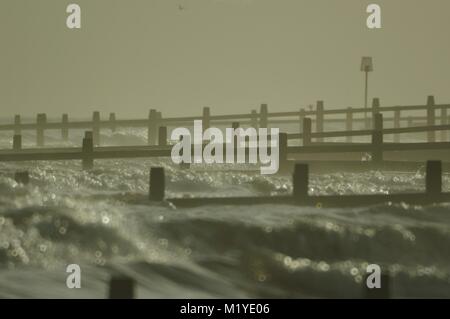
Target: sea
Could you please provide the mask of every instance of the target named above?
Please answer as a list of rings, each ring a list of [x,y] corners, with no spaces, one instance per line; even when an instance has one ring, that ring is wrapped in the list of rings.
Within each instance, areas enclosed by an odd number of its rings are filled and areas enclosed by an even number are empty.
[[[136,298],[363,298],[366,285],[367,265],[376,264],[389,274],[390,297],[395,298],[450,298],[450,203],[421,206],[388,203],[380,205],[344,209],[282,205],[206,206],[195,208],[178,208],[168,203],[157,203],[147,200],[150,167],[163,166],[166,173],[166,197],[256,196],[287,195],[293,191],[290,175],[261,175],[257,172],[245,172],[245,167],[192,165],[191,169],[181,169],[169,159],[128,159],[124,160],[96,160],[94,170],[82,171],[80,161],[0,162],[0,298],[108,298],[110,276],[121,274],[133,278],[136,283]],[[369,194],[424,191],[424,168],[413,172],[386,172],[374,170],[361,173],[337,172],[310,175],[310,194]],[[147,132],[143,129],[119,129],[114,132],[104,129],[101,133],[101,145],[146,145]],[[69,141],[62,143],[60,131],[46,131],[46,147],[80,147],[83,131],[71,131]],[[81,289],[68,289],[67,284],[67,266],[78,264],[81,270]],[[29,170],[31,183],[25,186],[14,181],[14,172]],[[33,131],[23,131],[23,147],[34,147],[36,138]],[[0,149],[11,148],[11,132],[1,131]],[[443,174],[443,189],[450,192],[450,176]]]

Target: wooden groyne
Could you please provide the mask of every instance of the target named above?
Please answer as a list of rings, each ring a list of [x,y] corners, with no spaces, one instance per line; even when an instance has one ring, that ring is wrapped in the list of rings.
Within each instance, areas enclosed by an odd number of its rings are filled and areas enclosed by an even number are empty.
[[[328,143],[312,142],[311,119],[303,118],[303,133],[298,136],[302,141],[302,146],[288,146],[290,134],[280,133],[279,140],[280,168],[289,169],[296,157],[307,154],[360,153],[370,154],[370,162],[373,168],[386,167],[391,161],[384,161],[384,153],[389,152],[424,151],[429,152],[434,150],[446,152],[450,150],[450,142],[398,143],[386,143],[383,138],[385,134],[391,134],[402,129],[383,129],[383,115],[379,113],[374,115],[374,122],[373,129],[362,132],[371,136],[371,143]],[[159,145],[143,146],[117,146],[101,147],[95,145],[95,135],[93,131],[86,131],[80,148],[47,148],[23,149],[21,135],[14,135],[12,150],[0,150],[0,162],[71,160],[81,160],[85,169],[93,168],[94,160],[105,159],[171,157],[171,143],[176,141],[167,141],[167,127],[159,127]],[[437,130],[447,128],[447,126],[421,128],[407,129],[414,132],[428,132],[427,129]],[[355,136],[355,131],[343,131],[345,132],[332,132],[334,136]],[[355,165],[368,168],[368,164],[360,161],[353,161]],[[250,148],[246,143],[245,148],[245,158],[249,157]],[[229,144],[223,144],[223,152],[224,154]],[[232,147],[237,148],[237,144],[234,140]],[[238,127],[238,123],[233,123],[234,128]],[[327,137],[327,132],[319,134]],[[196,146],[192,144],[192,153]],[[420,164],[414,164],[416,168]],[[359,135],[363,133],[356,131]]]
[[[212,197],[190,198],[165,198],[165,182],[164,169],[160,167],[151,168],[150,174],[149,193],[149,199],[153,201],[166,201],[171,203],[177,207],[192,207],[212,205],[244,205],[267,204],[287,205],[308,206],[320,208],[327,207],[353,207],[375,205],[385,203],[405,203],[417,205],[423,205],[446,202],[450,202],[450,193],[446,192],[442,192],[442,163],[439,161],[428,161],[426,164],[426,176],[425,185],[426,191],[422,193],[354,195],[309,195],[309,165],[302,163],[296,163],[293,175],[293,191],[290,196],[240,197]]]
[[[181,117],[163,117],[161,112],[151,109],[147,118],[143,119],[117,119],[115,113],[110,113],[108,120],[102,120],[99,111],[92,112],[92,120],[76,121],[70,121],[68,114],[63,114],[60,122],[50,122],[44,113],[37,114],[35,123],[23,123],[20,115],[15,115],[13,124],[0,124],[0,131],[11,131],[16,135],[20,135],[22,131],[31,130],[36,131],[36,144],[40,147],[45,146],[45,130],[60,130],[62,139],[67,140],[69,136],[69,130],[92,130],[94,145],[100,145],[100,129],[107,129],[114,131],[118,128],[146,128],[148,132],[148,145],[156,145],[159,139],[159,127],[191,127],[194,120],[202,120],[205,128],[209,127],[213,124],[229,126],[233,122],[238,122],[242,126],[247,126],[264,128],[270,126],[293,123],[298,123],[302,135],[303,119],[308,116],[315,125],[312,137],[319,142],[328,137],[339,137],[336,132],[324,132],[327,123],[342,123],[346,131],[351,133],[342,135],[350,141],[352,136],[358,136],[367,135],[367,131],[352,132],[356,123],[364,123],[365,130],[372,130],[371,124],[361,116],[368,111],[364,108],[340,108],[326,109],[323,101],[318,101],[314,110],[308,110],[301,108],[296,111],[276,112],[269,112],[268,104],[261,104],[259,112],[253,110],[249,113],[221,115],[211,115],[210,107],[204,107],[201,115]],[[436,141],[436,131],[441,131],[441,141],[446,140],[448,136],[449,125],[448,111],[450,104],[436,104],[433,96],[429,96],[425,105],[391,106],[381,106],[379,98],[373,98],[371,114],[385,114],[384,122],[393,122],[394,127],[388,134],[395,134],[396,142],[400,133],[427,131],[429,143]],[[413,128],[414,122],[426,123],[419,128]],[[421,116],[416,115],[417,112],[424,112]],[[406,123],[403,128],[401,122]],[[440,127],[435,127],[438,123]]]

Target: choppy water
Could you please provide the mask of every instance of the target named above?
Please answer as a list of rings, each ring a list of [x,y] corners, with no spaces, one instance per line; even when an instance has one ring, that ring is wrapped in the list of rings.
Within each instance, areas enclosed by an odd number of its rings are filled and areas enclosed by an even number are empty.
[[[384,205],[351,209],[306,208],[278,205],[261,205],[237,207],[219,206],[190,209],[178,209],[169,205],[152,203],[144,199],[148,189],[148,173],[151,166],[165,166],[167,178],[167,196],[215,196],[289,194],[292,186],[290,176],[261,176],[214,169],[179,170],[167,160],[97,160],[93,172],[83,172],[79,162],[0,163],[0,297],[78,297],[101,298],[106,296],[109,276],[113,270],[121,270],[138,281],[138,298],[187,297],[362,297],[362,280],[367,264],[376,262],[392,272],[392,293],[394,297],[450,297],[450,204],[425,207],[402,205]],[[418,191],[425,189],[423,170],[412,173],[385,173],[373,171],[362,174],[344,173],[311,176],[312,193],[319,194],[379,193]],[[146,133],[142,131],[121,131],[114,134],[106,132],[102,135],[103,144],[144,144]],[[82,289],[67,289],[65,267],[73,263],[80,264],[82,269]],[[14,172],[23,169],[31,171],[31,185],[18,185],[12,177]],[[47,137],[48,145],[62,145],[56,133]],[[9,147],[10,135],[2,132],[0,139],[1,147]],[[71,135],[70,145],[80,145],[81,133]],[[34,134],[24,133],[25,146],[34,143]],[[450,179],[444,176],[444,187],[449,191]]]

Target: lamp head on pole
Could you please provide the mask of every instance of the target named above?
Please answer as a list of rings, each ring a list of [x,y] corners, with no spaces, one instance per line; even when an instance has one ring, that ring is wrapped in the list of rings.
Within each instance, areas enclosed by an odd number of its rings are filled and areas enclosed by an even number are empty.
[[[366,72],[372,72],[373,70],[373,61],[372,57],[362,57],[361,66],[361,71]]]

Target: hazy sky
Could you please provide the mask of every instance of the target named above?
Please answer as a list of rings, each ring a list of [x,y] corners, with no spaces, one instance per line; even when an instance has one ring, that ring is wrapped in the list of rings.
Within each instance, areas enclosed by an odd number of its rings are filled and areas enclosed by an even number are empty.
[[[200,113],[203,106],[210,106],[213,114],[249,111],[267,102],[270,110],[295,110],[323,98],[326,107],[360,106],[363,102],[363,75],[359,70],[361,55],[374,56],[375,70],[370,79],[370,96],[379,96],[383,105],[424,104],[427,95],[434,94],[438,103],[450,103],[450,0],[341,0],[123,0],[0,0],[0,117],[21,113],[28,116],[42,111],[57,116],[64,112],[77,116],[89,116],[94,109],[106,113],[114,111],[120,117],[147,116],[148,108],[157,108],[167,116]],[[382,5],[383,30],[366,29],[366,7],[370,2]],[[82,29],[73,31],[66,27],[66,6],[75,2],[82,7]]]

